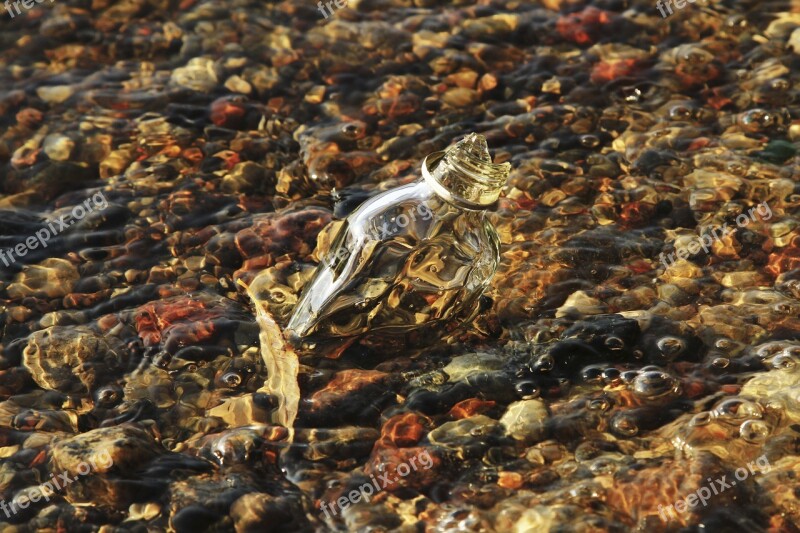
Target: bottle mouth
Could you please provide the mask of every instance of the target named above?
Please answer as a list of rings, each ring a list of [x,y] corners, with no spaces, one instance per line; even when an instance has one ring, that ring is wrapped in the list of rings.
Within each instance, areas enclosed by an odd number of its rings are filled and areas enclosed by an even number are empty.
[[[476,133],[472,133],[446,150],[432,153],[423,160],[422,175],[435,192],[446,200],[470,209],[483,209],[495,203],[507,179],[511,167],[510,163],[493,164],[485,137]]]

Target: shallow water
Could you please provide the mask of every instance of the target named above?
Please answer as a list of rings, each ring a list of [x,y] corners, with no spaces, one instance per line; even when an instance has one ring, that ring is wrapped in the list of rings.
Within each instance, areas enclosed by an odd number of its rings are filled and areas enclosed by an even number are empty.
[[[800,13],[791,1],[693,2],[663,19],[653,1],[456,2],[352,0],[325,19],[311,2],[53,0],[0,20],[0,249],[14,254],[0,256],[0,520],[7,531],[566,531],[800,531],[798,431],[800,427],[800,232],[797,157]],[[501,238],[501,264],[474,322],[412,347],[353,344],[335,359],[322,352],[301,359],[299,410],[294,431],[269,423],[276,399],[263,391],[267,377],[253,305],[242,288],[260,274],[259,296],[283,328],[325,249],[329,222],[341,219],[374,194],[417,179],[421,160],[473,130],[487,137],[495,162],[511,162],[512,175],[491,218]]]

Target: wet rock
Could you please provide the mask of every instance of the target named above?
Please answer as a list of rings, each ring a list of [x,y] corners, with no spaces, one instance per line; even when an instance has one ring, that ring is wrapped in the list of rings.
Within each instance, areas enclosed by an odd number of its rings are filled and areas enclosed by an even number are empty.
[[[725,474],[725,470],[713,456],[704,455],[687,461],[675,461],[667,459],[652,461],[635,470],[626,469],[617,474],[618,481],[610,490],[608,496],[611,505],[631,513],[636,523],[644,527],[663,527],[664,522],[677,524],[686,524],[692,521],[694,513],[708,517],[714,514],[714,510],[746,496],[750,491],[745,485],[740,483],[716,495],[709,489],[708,477],[715,481]],[[696,494],[693,500],[687,498],[702,487],[708,487],[711,496],[706,498],[706,505],[702,505]],[[747,512],[738,508],[734,513],[748,524]],[[713,503],[707,500],[713,497]],[[643,483],[648,478],[651,482]]]
[[[272,497],[265,494],[251,493],[243,496],[234,502],[231,508],[231,513],[237,533],[272,532],[276,533],[284,531],[312,531],[311,525],[308,521],[298,500],[285,497]]]
[[[406,413],[394,416],[384,423],[378,445],[393,447],[413,447],[424,437],[429,429],[432,425],[432,421],[426,417],[413,413]]]
[[[462,457],[473,456],[481,453],[493,443],[496,442],[496,437],[503,433],[503,428],[500,423],[483,415],[478,415],[471,417],[445,423],[428,433],[428,440],[433,444],[455,451]]]
[[[54,473],[68,473],[73,481],[65,486],[65,498],[72,503],[86,503],[93,502],[124,508],[136,498],[141,498],[141,493],[148,489],[124,482],[124,479],[144,471],[150,461],[164,452],[149,432],[134,425],[121,425],[113,427],[95,429],[78,435],[61,440],[54,444],[51,450]]]
[[[449,377],[449,382],[456,382],[465,380],[468,376],[482,372],[500,369],[503,368],[503,361],[498,355],[487,353],[475,353],[454,357],[443,370]]]
[[[94,390],[100,382],[104,381],[110,376],[121,373],[127,368],[128,352],[116,338],[101,336],[85,326],[53,326],[32,334],[23,353],[23,363],[30,372],[33,379],[38,385],[46,389],[64,392],[79,392],[84,393]]]
[[[379,433],[372,428],[346,427],[347,428],[299,430],[294,441],[307,443],[306,448],[302,450],[302,454],[306,459],[318,461],[327,458],[339,460],[356,458],[366,456],[372,449],[375,442],[379,437]]]
[[[159,345],[170,354],[180,354],[184,358],[197,358],[210,357],[220,353],[220,349],[209,348],[205,350],[200,347],[193,350],[181,350],[196,345],[208,344],[226,334],[231,335],[246,331],[245,323],[251,322],[242,305],[229,299],[206,292],[199,292],[189,296],[175,296],[141,306],[134,315],[135,326],[146,347]]]
[[[36,90],[38,96],[46,102],[56,104],[64,102],[71,97],[74,92],[73,87],[62,85],[57,86],[47,86],[41,87]]]
[[[326,426],[336,422],[347,420],[363,420],[371,415],[378,406],[386,404],[392,400],[392,392],[388,385],[388,375],[382,372],[353,369],[338,372],[325,387],[313,393],[308,401],[309,415],[316,425]]]
[[[239,464],[248,464],[259,461],[263,453],[274,443],[273,452],[288,444],[289,431],[279,426],[269,426],[257,424],[227,430],[217,434],[212,434],[205,437],[200,441],[198,451],[199,455],[222,466],[229,466]]]
[[[435,453],[431,454],[430,450],[422,447],[410,447],[408,448],[388,448],[380,449],[373,453],[364,470],[367,475],[383,479],[388,479],[388,483],[380,482],[384,491],[393,492],[406,488],[413,488],[417,490],[421,490],[433,484],[437,478],[437,473],[442,464],[441,458]]]
[[[231,506],[240,498],[249,493],[259,493],[259,483],[253,474],[232,472],[227,474],[212,473],[193,477],[172,483],[169,490],[170,500],[170,527],[177,531],[195,531],[211,524],[221,527],[232,528],[233,520],[230,514]]]
[[[524,441],[528,445],[541,440],[546,437],[546,425],[549,414],[546,406],[542,400],[536,399],[513,402],[499,421],[499,423],[505,427],[507,434],[518,440]]]
[[[18,299],[30,296],[42,298],[56,298],[64,296],[70,293],[75,283],[79,278],[78,272],[74,265],[63,259],[49,258],[36,265],[32,265],[25,268],[6,289],[9,297]]]
[[[216,86],[218,79],[214,66],[214,62],[211,58],[197,57],[189,60],[186,66],[177,68],[172,73],[170,81],[174,85],[201,92],[207,92],[211,90]]]
[[[132,472],[140,468],[148,461],[162,452],[152,435],[147,431],[133,425],[123,425],[114,427],[96,429],[60,441],[54,444],[51,452],[55,468],[77,475],[86,468],[81,465],[89,464],[94,472],[104,474],[111,471],[120,472]]]
[[[314,208],[292,213],[288,213],[280,218],[268,217],[259,217],[252,226],[236,234],[236,247],[245,259],[242,273],[255,269],[262,269],[273,265],[278,257],[285,254],[287,250],[293,250],[305,256],[311,253],[316,243],[316,233],[324,227],[330,220],[330,212]]]
[[[72,153],[75,147],[75,141],[64,135],[51,134],[44,139],[43,148],[44,151],[50,159],[58,161],[64,161],[69,160]]]

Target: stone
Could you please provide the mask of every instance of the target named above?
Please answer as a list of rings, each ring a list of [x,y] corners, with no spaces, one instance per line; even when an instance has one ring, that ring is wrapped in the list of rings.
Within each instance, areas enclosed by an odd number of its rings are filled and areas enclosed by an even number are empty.
[[[545,403],[540,399],[531,399],[515,402],[510,404],[507,410],[501,418],[500,423],[506,430],[507,434],[517,440],[522,441],[527,444],[532,444],[545,438],[547,431],[546,424],[549,417],[548,409]]]
[[[45,153],[50,159],[58,161],[64,161],[69,160],[72,153],[75,147],[75,142],[67,136],[59,134],[51,134],[44,138],[43,148]]]
[[[98,382],[126,369],[127,359],[127,352],[120,341],[114,337],[100,336],[86,326],[53,326],[36,332],[31,335],[23,352],[23,363],[30,372],[33,379],[42,388],[64,392],[75,392],[86,393],[94,389]]]

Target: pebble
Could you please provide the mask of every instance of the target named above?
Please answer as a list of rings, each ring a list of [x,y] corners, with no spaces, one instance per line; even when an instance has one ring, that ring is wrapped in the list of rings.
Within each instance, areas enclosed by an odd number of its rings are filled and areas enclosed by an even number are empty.
[[[547,429],[546,425],[549,415],[546,404],[541,399],[531,399],[515,402],[509,405],[507,410],[500,419],[499,423],[505,428],[508,435],[529,445],[541,441],[546,435]]]
[[[42,147],[44,151],[50,159],[58,161],[64,161],[69,160],[72,153],[75,147],[75,141],[64,135],[53,134],[46,136]]]
[[[46,86],[40,87],[35,91],[39,97],[46,102],[52,104],[59,104],[64,102],[70,98],[74,93],[74,88],[70,86],[62,85],[56,86]]]
[[[31,335],[23,352],[23,363],[30,372],[34,381],[44,389],[68,392],[90,392],[109,376],[122,371],[126,368],[127,354],[121,343],[114,337],[106,338],[83,326],[53,326],[36,332]]]

